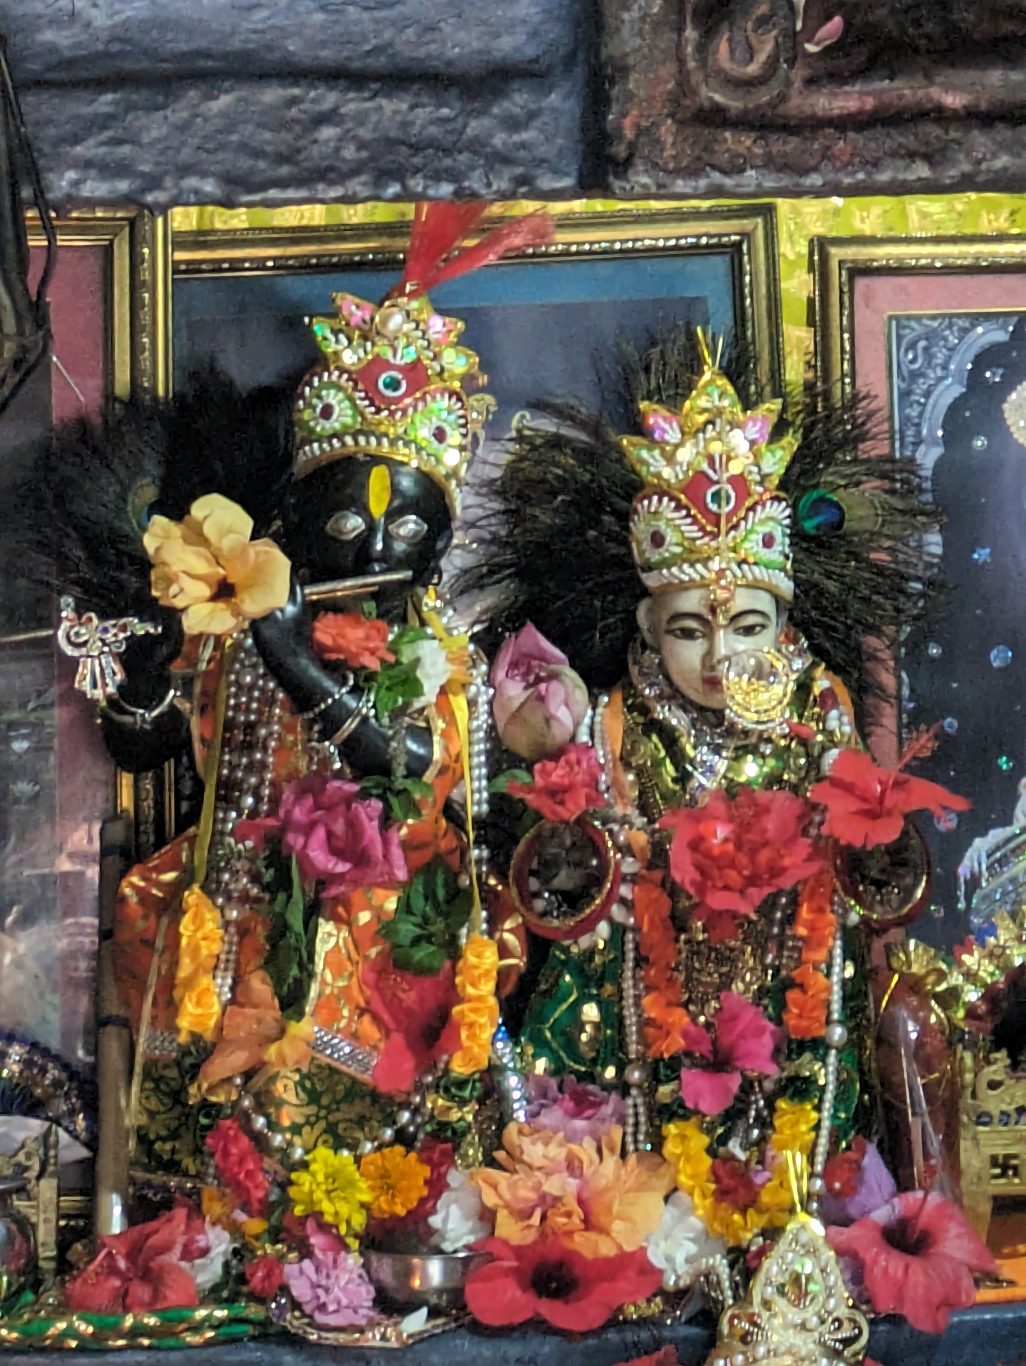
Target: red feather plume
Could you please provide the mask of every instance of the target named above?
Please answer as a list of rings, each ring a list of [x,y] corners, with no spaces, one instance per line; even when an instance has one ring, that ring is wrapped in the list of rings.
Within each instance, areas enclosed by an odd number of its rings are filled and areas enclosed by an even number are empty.
[[[478,226],[488,206],[484,201],[418,203],[415,211],[406,263],[402,277],[389,297],[419,295],[428,292],[438,284],[461,275],[518,250],[546,243],[552,239],[554,226],[550,213],[542,211],[504,222],[473,245],[458,251],[459,244]]]

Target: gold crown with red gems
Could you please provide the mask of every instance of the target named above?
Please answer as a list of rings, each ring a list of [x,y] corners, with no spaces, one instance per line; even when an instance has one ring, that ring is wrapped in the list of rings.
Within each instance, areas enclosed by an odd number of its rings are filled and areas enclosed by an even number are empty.
[[[762,587],[788,603],[793,597],[790,502],[776,490],[798,444],[792,433],[769,441],[783,404],[777,399],[746,411],[732,385],[711,357],[708,337],[699,332],[705,370],[679,411],[648,402],[639,405],[644,435],[619,438],[628,463],[645,484],[633,505],[630,523],[631,548],[644,586],[650,591],[707,585],[728,594],[740,586]]]
[[[435,312],[427,296],[388,298],[379,306],[346,292],[332,295],[338,316],[307,319],[322,357],[306,375],[297,394],[294,411],[295,429],[294,477],[300,478],[328,463],[353,455],[372,455],[395,460],[424,471],[442,487],[454,515],[458,510],[461,484],[495,400],[484,392],[467,393],[485,383],[476,352],[457,344],[464,322]]]

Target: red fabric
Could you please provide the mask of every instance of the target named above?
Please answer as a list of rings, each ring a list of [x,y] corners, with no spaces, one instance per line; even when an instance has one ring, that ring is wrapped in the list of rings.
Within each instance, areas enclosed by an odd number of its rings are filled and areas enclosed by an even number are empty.
[[[389,1030],[388,1039],[371,1075],[374,1085],[384,1093],[409,1093],[417,1076],[423,1074],[432,1063],[455,1052],[459,1046],[459,1024],[451,1012],[457,1001],[453,964],[449,963],[437,974],[429,976],[416,975],[396,968],[386,952],[364,964],[364,982],[370,994],[370,1006],[373,1013]]]

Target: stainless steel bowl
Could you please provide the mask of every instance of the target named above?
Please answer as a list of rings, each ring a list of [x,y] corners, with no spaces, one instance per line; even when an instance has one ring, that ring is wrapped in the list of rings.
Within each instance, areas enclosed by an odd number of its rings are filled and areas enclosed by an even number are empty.
[[[464,1284],[471,1270],[489,1260],[488,1255],[473,1252],[410,1254],[364,1248],[361,1253],[366,1272],[383,1302],[401,1308],[453,1309],[462,1306]]]

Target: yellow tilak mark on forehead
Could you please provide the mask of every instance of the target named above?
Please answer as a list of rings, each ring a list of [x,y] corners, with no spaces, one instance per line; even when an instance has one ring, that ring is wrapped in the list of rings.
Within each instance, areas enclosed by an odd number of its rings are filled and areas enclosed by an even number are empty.
[[[387,464],[382,463],[377,465],[371,470],[368,482],[368,509],[372,518],[376,520],[382,517],[389,505],[391,498],[391,481],[390,472]]]

